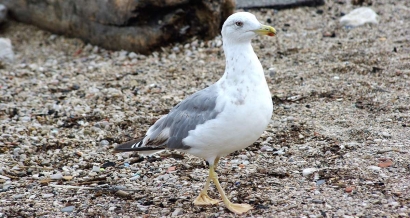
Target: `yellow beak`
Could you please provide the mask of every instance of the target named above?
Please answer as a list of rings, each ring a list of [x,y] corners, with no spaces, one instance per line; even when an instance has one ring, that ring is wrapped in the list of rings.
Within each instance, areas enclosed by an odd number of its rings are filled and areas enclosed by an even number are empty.
[[[276,35],[276,31],[273,27],[266,25],[260,25],[262,26],[258,29],[253,31],[256,33],[260,35],[276,36],[274,35]]]

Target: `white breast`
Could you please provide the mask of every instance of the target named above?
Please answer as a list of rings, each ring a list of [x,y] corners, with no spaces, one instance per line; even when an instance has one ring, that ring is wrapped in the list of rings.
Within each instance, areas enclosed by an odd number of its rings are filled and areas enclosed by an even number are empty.
[[[228,86],[231,88],[220,89],[220,94],[217,101],[217,108],[223,108],[223,110],[216,118],[196,127],[195,130],[190,131],[188,137],[182,141],[187,145],[192,147],[186,152],[202,158],[212,160],[216,157],[220,157],[244,148],[256,141],[266,128],[271,118],[273,107],[270,92],[264,79],[258,84],[249,84],[248,90],[245,83],[235,86]],[[242,88],[242,91],[236,90]]]

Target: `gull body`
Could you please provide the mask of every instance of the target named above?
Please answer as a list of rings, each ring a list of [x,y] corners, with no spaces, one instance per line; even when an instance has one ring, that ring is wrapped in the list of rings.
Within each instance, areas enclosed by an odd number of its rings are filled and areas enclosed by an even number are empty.
[[[199,125],[193,130],[189,131],[188,137],[183,140],[183,143],[192,147],[184,152],[206,159],[209,163],[213,163],[217,157],[221,157],[233,152],[247,147],[257,140],[263,132],[269,123],[272,114],[273,108],[270,91],[266,82],[262,66],[252,48],[251,43],[243,43],[235,45],[230,44],[224,39],[224,48],[226,60],[226,67],[225,72],[221,79],[209,88],[214,89],[217,91],[216,110],[221,111],[216,118]]]
[[[153,153],[166,149],[177,150],[191,154],[205,159],[210,165],[208,178],[204,188],[194,202],[195,205],[208,205],[217,204],[219,200],[212,199],[206,194],[211,181],[214,182],[227,208],[235,213],[241,214],[253,208],[248,204],[234,204],[229,201],[219,183],[218,178],[214,170],[220,158],[230,153],[247,147],[257,140],[270,122],[273,108],[270,91],[266,82],[262,66],[251,45],[251,39],[258,35],[264,35],[275,36],[276,30],[272,27],[260,24],[254,15],[246,12],[239,12],[230,16],[225,22],[222,29],[223,47],[226,60],[226,65],[224,74],[216,83],[188,97],[172,109],[169,114],[162,117],[152,126],[148,130],[145,136],[120,145],[115,148],[116,152],[127,151],[137,151]]]

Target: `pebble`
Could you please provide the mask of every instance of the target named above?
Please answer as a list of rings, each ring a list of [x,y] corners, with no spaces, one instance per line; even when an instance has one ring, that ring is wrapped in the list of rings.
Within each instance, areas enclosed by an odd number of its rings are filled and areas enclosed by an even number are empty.
[[[238,155],[238,157],[244,160],[246,160],[250,158],[246,155]]]
[[[260,151],[265,152],[272,152],[273,150],[273,148],[269,146],[262,146],[260,150]]]
[[[323,201],[318,199],[314,199],[313,198],[312,203],[319,204],[321,204],[325,202]]]
[[[345,188],[345,192],[348,193],[352,192],[355,188],[356,187],[350,186],[349,186]]]
[[[132,59],[137,59],[138,57],[138,55],[134,52],[130,52],[128,55],[129,58]]]
[[[378,24],[377,17],[378,17],[376,13],[370,8],[366,7],[360,7],[362,8],[357,8],[353,10],[349,13],[344,16],[340,19],[340,23],[344,26],[353,27],[355,27],[363,25],[367,23]]]
[[[63,176],[61,173],[57,173],[57,174],[50,175],[50,179],[55,180],[60,180],[64,177]]]
[[[11,40],[7,38],[0,38],[0,64],[2,63],[7,64],[5,63],[10,64],[14,62],[14,53],[12,47]]]
[[[307,176],[317,171],[317,169],[315,168],[307,168],[303,170],[302,173],[303,176]]]
[[[54,196],[54,194],[43,194],[43,198],[49,198]]]
[[[138,180],[141,176],[139,175],[136,175],[132,177],[131,176],[130,181]]]
[[[90,172],[88,175],[92,177],[99,175],[95,172]]]
[[[92,168],[92,172],[100,172],[100,167],[99,166],[95,166],[95,164]]]
[[[317,186],[324,184],[326,181],[327,180],[322,179],[321,180],[317,180],[316,183]]]
[[[109,142],[107,140],[104,140],[100,141],[99,145],[101,146],[105,146],[109,145]]]
[[[20,117],[19,120],[23,122],[27,122],[31,121],[31,118],[27,116],[23,116],[25,117]]]
[[[276,73],[276,72],[275,68],[270,68],[268,69],[269,75],[270,77],[274,77]]]
[[[171,216],[174,217],[174,216],[178,216],[183,214],[183,212],[182,208],[176,208],[172,214]]]
[[[391,134],[387,132],[382,132],[382,136],[386,138],[390,138],[391,136]]]
[[[66,212],[70,213],[74,211],[75,207],[76,206],[68,206],[63,208],[62,207],[61,212]]]
[[[15,199],[20,199],[24,197],[26,195],[22,194],[17,194],[12,197]]]
[[[369,166],[368,169],[375,171],[379,171],[382,169],[380,167],[376,166]]]
[[[9,180],[8,180],[4,183],[3,184],[2,189],[3,191],[7,191],[12,185],[12,182]]]
[[[378,164],[378,167],[382,168],[386,168],[391,166],[392,164],[393,166],[393,162],[391,160],[387,160]]]

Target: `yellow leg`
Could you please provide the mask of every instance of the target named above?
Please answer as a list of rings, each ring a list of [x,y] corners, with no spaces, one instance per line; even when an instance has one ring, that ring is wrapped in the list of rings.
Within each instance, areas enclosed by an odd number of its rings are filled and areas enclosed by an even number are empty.
[[[208,196],[207,191],[209,187],[211,179],[211,174],[209,170],[209,174],[205,185],[203,189],[200,193],[198,197],[193,201],[194,205],[213,205],[219,203],[220,200],[213,199]],[[215,167],[218,164],[219,160],[219,158],[216,158],[214,162]]]
[[[229,200],[226,196],[219,182],[218,177],[215,171],[214,172],[214,167],[215,166],[211,165],[209,171],[209,176],[213,181],[221,196],[224,203],[229,210],[239,215],[244,213],[254,208],[251,205],[247,204],[235,204],[229,201]]]

